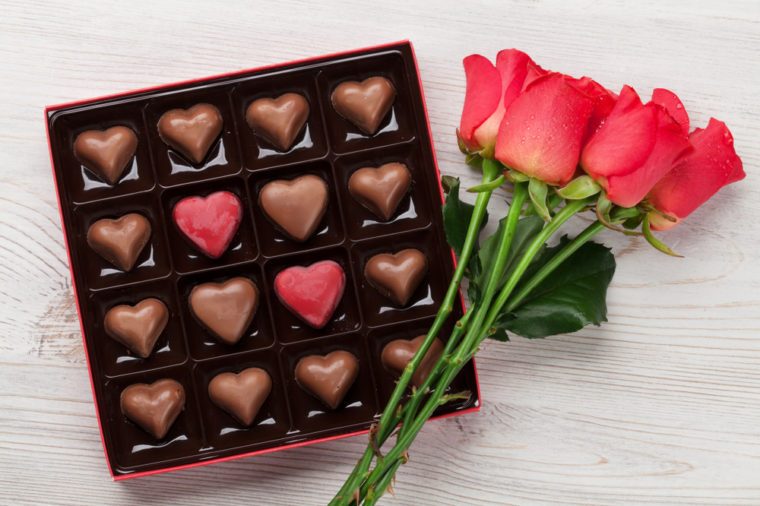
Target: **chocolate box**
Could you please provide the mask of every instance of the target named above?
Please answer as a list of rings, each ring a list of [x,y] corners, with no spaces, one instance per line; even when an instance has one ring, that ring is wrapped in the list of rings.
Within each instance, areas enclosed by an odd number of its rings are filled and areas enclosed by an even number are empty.
[[[440,213],[442,194],[422,89],[411,42],[401,42],[237,72],[45,108],[51,160],[100,431],[111,474],[117,480],[191,467],[366,433],[381,411],[394,387],[396,377],[384,368],[379,357],[384,345],[396,338],[409,339],[427,331],[443,298],[454,267],[454,257],[445,240]],[[332,318],[322,330],[306,326],[279,301],[272,288],[274,276],[289,266],[331,259],[343,268],[348,283]],[[316,234],[304,243],[293,242],[264,216],[257,198],[262,185],[275,179],[291,179],[302,174],[315,174],[328,182],[328,206]],[[194,318],[188,305],[189,292],[200,283],[225,280],[235,276],[247,277],[257,285],[261,299],[252,323],[235,346],[220,343]],[[215,260],[199,254],[184,239],[170,216],[174,205],[185,196],[205,195],[220,190],[232,192],[243,204],[242,221],[227,251]],[[120,412],[119,394],[130,384],[152,382],[162,378],[175,379],[185,388],[186,405],[163,439],[156,440]],[[200,102],[214,105],[221,113],[224,128],[202,164],[191,164],[161,140],[156,125],[163,112],[175,108],[187,108]],[[137,134],[137,147],[126,174],[116,186],[101,182],[75,157],[72,146],[76,135],[86,130],[107,128],[125,124]],[[117,304],[134,304],[147,297],[159,298],[169,309],[168,322],[149,358],[142,359],[105,334],[103,322],[106,311]],[[134,211],[149,219],[153,233],[131,272],[114,269],[87,245],[87,228],[97,219],[117,217]],[[303,95],[310,105],[306,127],[288,151],[277,150],[256,135],[245,122],[246,107],[257,98],[278,96],[289,91]],[[294,380],[294,367],[303,356],[347,349],[359,360],[359,374],[338,409],[328,409]],[[427,255],[429,272],[403,308],[391,303],[364,280],[363,267],[370,255],[416,247]],[[403,162],[412,174],[411,190],[389,221],[380,220],[348,193],[348,177],[360,167],[375,167],[388,162]],[[368,135],[336,112],[329,97],[339,83],[381,75],[392,82],[397,96],[375,135]],[[208,382],[219,372],[236,372],[249,367],[263,368],[272,378],[272,390],[251,426],[246,428],[208,399]],[[479,410],[479,391],[474,363],[467,365],[451,389],[471,392],[470,398],[440,407],[437,418]],[[462,307],[457,306],[450,322],[461,315]],[[445,340],[451,327],[449,323],[440,337]]]

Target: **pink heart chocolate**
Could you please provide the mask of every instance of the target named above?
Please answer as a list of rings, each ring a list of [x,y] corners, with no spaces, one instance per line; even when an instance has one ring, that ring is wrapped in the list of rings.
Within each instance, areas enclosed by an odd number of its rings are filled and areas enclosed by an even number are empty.
[[[220,191],[211,194],[206,197],[196,196],[188,197],[181,200],[173,207],[172,217],[177,227],[197,249],[207,256],[214,259],[220,257],[227,249],[239,227],[242,217],[242,204],[239,198],[231,192],[225,191]]]
[[[337,263],[331,260],[317,262],[306,267],[296,266],[287,268],[277,274],[274,281],[275,292],[280,301],[292,312],[310,326],[317,329],[323,328],[333,315],[344,293],[346,278],[343,268]]]

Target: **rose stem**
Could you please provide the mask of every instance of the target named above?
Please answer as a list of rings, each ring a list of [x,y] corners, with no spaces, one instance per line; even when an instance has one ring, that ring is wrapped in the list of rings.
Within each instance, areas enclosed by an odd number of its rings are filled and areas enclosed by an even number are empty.
[[[394,420],[397,416],[396,411],[414,372],[418,367],[452,310],[462,279],[478,237],[492,190],[478,193],[458,263],[441,306],[438,311],[435,319],[422,344],[411,361],[406,366],[382,414],[377,426],[377,432],[382,435],[389,433],[398,422]],[[353,498],[353,493],[372,461],[373,451],[370,445],[361,458],[334,499],[330,502],[330,506],[345,504]],[[482,166],[482,184],[488,183],[500,176],[503,168],[498,162],[484,158]]]
[[[471,359],[482,340],[486,337],[499,314],[521,277],[543,245],[568,219],[588,205],[587,200],[577,200],[569,203],[559,211],[534,239],[513,270],[495,302],[490,308],[481,329],[471,325],[464,339],[453,356],[443,358],[446,367],[434,390],[420,412],[404,433],[399,435],[395,445],[377,465],[367,478],[360,492],[363,497],[371,487],[370,484],[378,482],[395,462],[401,458],[423,426],[440,404],[446,389],[466,363]],[[376,489],[373,493],[383,493]],[[499,254],[506,255],[501,250]]]

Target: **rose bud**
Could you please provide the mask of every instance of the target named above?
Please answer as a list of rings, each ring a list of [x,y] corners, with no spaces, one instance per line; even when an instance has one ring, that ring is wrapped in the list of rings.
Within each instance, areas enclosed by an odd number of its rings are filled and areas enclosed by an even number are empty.
[[[594,102],[594,109],[588,123],[586,134],[584,141],[589,139],[601,126],[613,109],[617,99],[616,95],[589,77],[581,77],[577,83],[578,87],[591,97]]]
[[[582,168],[604,188],[609,200],[622,207],[632,207],[639,203],[659,180],[672,169],[679,160],[691,149],[687,137],[688,121],[679,123],[673,115],[682,116],[686,113],[677,97],[671,93],[667,105],[653,101],[644,105],[633,88],[625,85],[611,112],[601,126],[591,137],[583,150],[580,161]],[[654,98],[661,98],[666,90],[662,90]]]
[[[733,137],[726,125],[719,120],[711,119],[705,129],[697,129],[688,137],[694,149],[672,170],[656,184],[648,196],[649,203],[655,208],[673,219],[673,222],[655,212],[649,214],[653,229],[662,230],[670,228],[683,219],[708,200],[724,186],[742,180],[745,176],[741,160],[735,151]]]
[[[558,73],[551,73],[535,79],[507,110],[499,130],[495,152],[495,157],[505,165],[526,175],[552,185],[563,185],[570,181],[575,174],[582,145],[595,104],[593,99],[582,89],[584,85],[580,80]]]
[[[480,152],[487,157],[491,158],[500,124],[506,110],[529,82],[546,72],[535,64],[527,54],[515,49],[508,49],[498,52],[495,66],[486,58],[477,54],[466,57],[463,62],[466,76],[466,93],[458,136],[465,149],[470,152]]]

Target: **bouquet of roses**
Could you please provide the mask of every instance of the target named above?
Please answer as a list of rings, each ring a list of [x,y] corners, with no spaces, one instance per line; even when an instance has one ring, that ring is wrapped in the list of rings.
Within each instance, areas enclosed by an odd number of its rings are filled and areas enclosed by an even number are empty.
[[[689,117],[677,95],[665,89],[656,89],[645,104],[633,88],[625,85],[618,95],[588,77],[576,78],[541,68],[525,53],[514,49],[499,51],[495,65],[479,54],[463,59],[468,85],[457,139],[467,162],[482,169],[482,183],[467,190],[477,195],[473,206],[460,200],[458,179],[444,176],[443,183],[447,196],[443,211],[446,235],[459,260],[441,309],[418,350],[406,366],[378,423],[371,429],[369,446],[330,505],[375,504],[390,486],[398,468],[408,461],[408,449],[425,423],[441,405],[470,394],[450,391],[449,385],[487,337],[507,342],[509,332],[532,339],[571,332],[606,321],[606,292],[616,266],[610,249],[590,240],[605,228],[631,235],[641,235],[660,252],[679,256],[652,233],[674,227],[724,186],[744,178],[741,160],[736,154],[731,133],[724,123],[715,119],[690,132]],[[511,202],[495,233],[481,241],[479,235],[487,219],[486,207],[494,190],[502,185],[511,185]],[[468,279],[468,309],[456,323],[440,354],[434,357],[432,345],[452,311],[463,278]],[[547,246],[568,219],[581,212],[594,212],[596,220],[574,238],[563,237]],[[429,373],[410,389],[410,381],[424,361]]]

